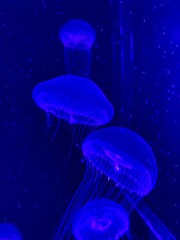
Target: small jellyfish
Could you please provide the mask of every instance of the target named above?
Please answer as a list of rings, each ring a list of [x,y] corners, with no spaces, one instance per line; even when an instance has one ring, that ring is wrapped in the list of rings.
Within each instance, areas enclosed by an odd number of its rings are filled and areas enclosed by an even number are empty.
[[[0,226],[0,240],[22,240],[22,236],[21,234],[14,224],[8,223],[1,223]]]
[[[88,239],[109,240],[117,240],[125,234],[129,227],[129,218],[127,213],[122,206],[113,201],[105,199],[98,199],[90,201],[77,212],[73,220],[72,231],[73,229],[73,234],[76,240]]]
[[[73,20],[71,20],[64,24],[60,31],[60,38],[64,45],[66,47],[78,49],[87,49],[91,48],[94,42],[96,37],[96,33],[92,26],[90,24],[83,20],[77,19]]]
[[[90,76],[91,62],[91,49],[96,38],[96,33],[92,26],[87,22],[83,20],[78,19],[74,19],[69,21],[62,26],[60,30],[59,35],[60,39],[64,46],[64,55],[66,70],[68,74],[74,74],[87,77]]]
[[[33,98],[37,106],[42,109],[48,114],[51,114],[55,116],[59,119],[67,120],[71,125],[81,125],[89,127],[95,127],[103,125],[107,123],[112,119],[114,111],[113,107],[104,94],[100,88],[93,82],[89,79],[78,76],[72,75],[65,75],[41,83],[36,86],[33,91]]]
[[[156,160],[150,147],[143,138],[129,129],[117,127],[109,127],[100,129],[90,134],[84,141],[82,145],[82,150],[86,164],[86,172],[83,180],[76,192],[69,206],[62,219],[56,236],[58,240],[68,238],[68,232],[70,228],[72,219],[75,211],[91,199],[100,198],[105,198],[119,202],[124,209],[129,213],[138,202],[141,199],[151,191],[155,185],[157,178],[157,169]]]

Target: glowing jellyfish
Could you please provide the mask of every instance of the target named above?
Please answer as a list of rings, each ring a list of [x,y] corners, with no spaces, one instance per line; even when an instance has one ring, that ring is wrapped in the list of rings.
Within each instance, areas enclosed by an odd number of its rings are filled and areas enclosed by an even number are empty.
[[[117,184],[124,188],[130,192],[133,192],[139,195],[145,195],[149,193],[155,185],[157,177],[157,169],[156,160],[152,151],[152,150],[145,140],[137,134],[128,129],[124,128],[116,127],[107,128],[101,129],[93,133],[85,139],[82,148],[83,154],[93,166],[115,182]]]
[[[99,126],[103,125],[107,123],[112,119],[114,112],[113,107],[99,87],[93,82],[89,79],[73,75],[64,75],[41,83],[36,86],[33,91],[33,98],[37,106],[44,110],[47,113],[54,115],[59,119],[63,119],[69,122],[69,124],[79,124],[89,126]]]
[[[22,240],[22,238],[21,234],[14,224],[7,223],[4,223],[0,224],[0,240]]]
[[[122,206],[113,201],[105,199],[98,199],[89,202],[79,210],[76,214],[74,218],[72,227],[74,236],[76,240],[88,239],[109,240],[117,240],[125,234],[129,227],[129,221],[128,214]]]
[[[64,46],[64,54],[65,62],[67,73],[72,74],[80,75],[82,76],[86,76],[86,77],[90,75],[91,63],[91,50],[92,46],[95,41],[96,37],[96,33],[92,26],[90,24],[83,20],[75,19],[76,20],[71,20],[66,23],[61,27],[59,35],[60,39]]]
[[[104,198],[111,199],[120,203],[123,207],[129,213],[141,198],[149,193],[153,188],[156,182],[157,176],[157,169],[156,160],[150,147],[143,138],[129,129],[117,127],[110,127],[108,128],[100,129],[89,135],[84,141],[82,145],[82,149],[86,164],[86,172],[83,180],[63,217],[58,230],[56,239],[63,239],[68,238],[68,234],[71,224],[71,219],[77,210],[78,209],[87,202],[92,199],[99,198]]]

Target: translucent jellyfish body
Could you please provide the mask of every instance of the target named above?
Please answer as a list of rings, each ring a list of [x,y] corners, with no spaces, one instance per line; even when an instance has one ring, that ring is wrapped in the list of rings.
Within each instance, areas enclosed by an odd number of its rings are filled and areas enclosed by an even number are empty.
[[[87,239],[110,240],[117,240],[125,234],[129,227],[129,220],[127,212],[118,204],[116,202],[105,199],[98,199],[89,202],[79,210],[76,214],[74,218],[72,227],[73,229],[73,234],[76,240],[80,240]]]
[[[0,224],[0,240],[22,240],[22,236],[21,234],[14,224],[7,223],[4,223]]]
[[[92,26],[84,20],[76,19],[75,20],[71,20],[66,23],[61,27],[59,35],[60,39],[64,46],[64,56],[67,73],[79,75],[84,76],[88,76],[90,75],[91,63],[91,49],[96,38],[96,33]]]
[[[91,48],[94,42],[96,37],[96,33],[92,26],[90,24],[83,20],[77,19],[73,20],[71,20],[64,24],[60,31],[60,38],[64,45],[66,47],[78,49],[87,49]]]
[[[157,171],[156,160],[152,151],[150,147],[142,137],[128,129],[125,128],[115,127],[101,129],[96,131],[86,138],[83,144],[82,148],[83,154],[88,161],[92,163],[95,167],[109,178],[113,180],[117,184],[131,192],[134,192],[139,195],[145,195],[151,191],[154,186],[156,182],[157,176]]]
[[[89,79],[73,75],[64,75],[41,83],[36,86],[33,91],[33,98],[37,106],[44,110],[46,113],[50,113],[54,115],[59,119],[63,119],[69,122],[69,124],[81,124],[91,126],[100,126],[107,123],[112,119],[114,112],[113,108],[111,104],[106,97],[100,88],[93,82]]]

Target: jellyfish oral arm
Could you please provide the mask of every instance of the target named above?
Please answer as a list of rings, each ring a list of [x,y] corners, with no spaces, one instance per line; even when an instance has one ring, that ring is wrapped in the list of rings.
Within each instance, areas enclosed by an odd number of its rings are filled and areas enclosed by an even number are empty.
[[[149,228],[156,237],[157,239],[162,240],[166,239],[167,240],[176,240],[176,238],[161,221],[146,204],[146,203],[142,201],[135,207],[136,211],[144,221]]]

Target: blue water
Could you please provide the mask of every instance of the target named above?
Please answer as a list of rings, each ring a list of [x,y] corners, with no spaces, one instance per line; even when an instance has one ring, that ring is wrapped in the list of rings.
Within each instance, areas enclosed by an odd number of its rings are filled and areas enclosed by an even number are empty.
[[[180,20],[179,15],[180,7],[178,1],[162,1],[158,0],[136,2],[131,0],[124,1],[37,0],[25,1],[1,0],[0,5],[0,156],[1,161],[0,176],[0,188],[1,192],[0,207],[0,223],[10,223],[14,224],[25,240],[50,240],[57,228],[58,224],[83,177],[85,170],[85,166],[81,152],[74,144],[71,148],[72,136],[72,130],[64,123],[59,126],[56,118],[51,119],[51,127],[46,124],[46,114],[38,109],[32,98],[32,90],[39,83],[73,71],[66,66],[64,47],[59,38],[59,31],[66,22],[72,19],[82,19],[90,23],[96,31],[96,40],[91,49],[91,55],[88,55],[88,68],[84,68],[82,73],[84,77],[86,69],[89,76],[100,87],[115,109],[115,115],[109,126],[113,125],[130,128],[145,139],[151,147],[157,160],[158,170],[157,184],[153,190],[144,200],[147,205],[164,227],[159,227],[160,231],[167,230],[180,239],[180,221],[179,166],[180,152],[179,147],[180,137],[180,83],[179,79],[180,71]],[[129,238],[136,239],[156,239],[151,231],[135,210],[130,217],[131,226]],[[71,151],[68,167],[62,165]],[[153,219],[152,215],[148,216]]]

